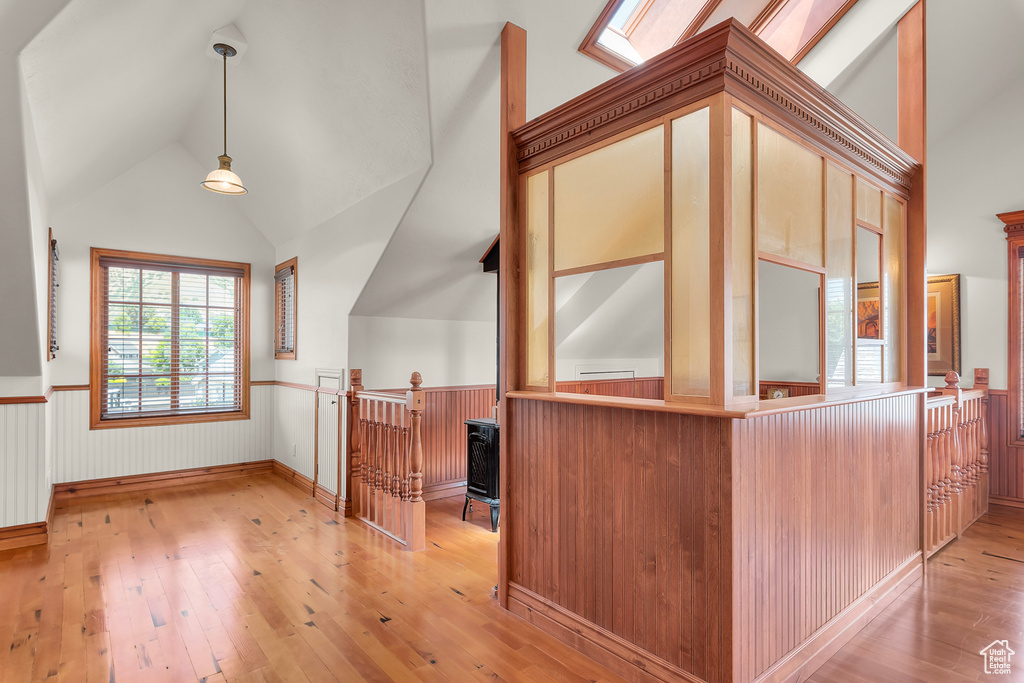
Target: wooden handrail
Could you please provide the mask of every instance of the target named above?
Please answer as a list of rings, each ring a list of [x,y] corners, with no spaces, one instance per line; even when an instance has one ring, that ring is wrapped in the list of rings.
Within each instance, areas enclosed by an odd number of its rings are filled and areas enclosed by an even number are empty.
[[[423,398],[422,379],[417,371],[411,377],[411,389],[403,396],[384,392],[363,390],[361,370],[353,370],[351,377],[352,389],[349,402],[351,435],[350,474],[352,481],[353,514],[359,519],[387,535],[403,543],[411,550],[425,549],[425,514],[422,496],[423,466],[422,431]]]
[[[987,510],[988,486],[988,438],[987,415],[988,408],[987,369],[979,369],[975,374],[975,388],[966,390],[961,388],[959,375],[953,371],[946,375],[946,386],[926,398],[926,423],[925,496],[925,553],[931,555],[956,538]]]

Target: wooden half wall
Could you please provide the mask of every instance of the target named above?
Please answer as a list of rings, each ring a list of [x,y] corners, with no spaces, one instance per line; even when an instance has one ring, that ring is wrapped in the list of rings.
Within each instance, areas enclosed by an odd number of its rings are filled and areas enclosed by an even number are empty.
[[[908,392],[878,398],[740,418],[514,398],[508,407],[510,443],[508,495],[516,504],[505,509],[509,568],[509,606],[515,612],[621,672],[642,671],[656,679],[718,682],[783,680],[817,666],[857,630],[848,628],[870,618],[922,573],[920,546],[920,393]]]

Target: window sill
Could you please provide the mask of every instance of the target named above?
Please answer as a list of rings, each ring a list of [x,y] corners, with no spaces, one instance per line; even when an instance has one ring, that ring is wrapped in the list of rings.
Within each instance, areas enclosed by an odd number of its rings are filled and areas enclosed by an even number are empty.
[[[147,417],[134,417],[101,419],[91,418],[90,430],[162,426],[244,420],[251,419],[248,410],[241,411],[233,411],[189,414],[185,415],[171,415]]]

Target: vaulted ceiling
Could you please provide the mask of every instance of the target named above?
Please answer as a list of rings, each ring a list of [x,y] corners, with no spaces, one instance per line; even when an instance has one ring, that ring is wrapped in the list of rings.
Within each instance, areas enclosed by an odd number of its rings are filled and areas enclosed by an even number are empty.
[[[380,0],[369,2],[239,0],[154,2],[133,0],[73,0],[22,52],[22,66],[48,196],[52,205],[72,204],[172,142],[180,141],[203,166],[214,169],[222,149],[221,64],[208,45],[213,31],[233,23],[249,44],[244,55],[228,63],[228,152],[250,193],[235,200],[241,212],[276,245],[319,224],[430,161],[422,4],[415,0]],[[183,183],[199,183],[200,178],[182,178]]]

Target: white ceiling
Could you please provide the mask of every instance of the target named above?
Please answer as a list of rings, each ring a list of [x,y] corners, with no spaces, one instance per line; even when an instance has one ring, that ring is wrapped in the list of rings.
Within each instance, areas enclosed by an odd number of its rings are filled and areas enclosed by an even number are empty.
[[[204,167],[215,168],[222,149],[221,68],[205,51],[213,30],[234,22],[249,44],[244,60],[228,68],[228,151],[250,194],[230,199],[275,245],[304,232],[430,161],[422,3],[417,0],[364,0],[356,3],[327,0],[175,0],[74,0],[23,51],[22,66],[38,140],[48,195],[53,205],[72,204],[173,141],[180,141]],[[202,178],[182,178],[182,182],[198,184]]]

